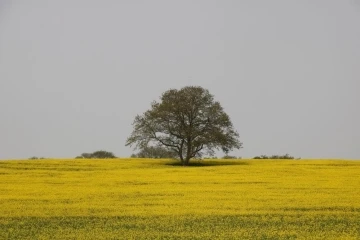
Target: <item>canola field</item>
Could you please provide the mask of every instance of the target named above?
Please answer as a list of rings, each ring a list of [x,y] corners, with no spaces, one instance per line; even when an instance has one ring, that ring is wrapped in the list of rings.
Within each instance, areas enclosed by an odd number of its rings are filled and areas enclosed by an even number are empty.
[[[360,239],[360,161],[330,160],[213,160],[193,161],[193,167],[180,167],[170,160],[138,159],[117,159],[115,160],[38,160],[0,161],[0,239]]]

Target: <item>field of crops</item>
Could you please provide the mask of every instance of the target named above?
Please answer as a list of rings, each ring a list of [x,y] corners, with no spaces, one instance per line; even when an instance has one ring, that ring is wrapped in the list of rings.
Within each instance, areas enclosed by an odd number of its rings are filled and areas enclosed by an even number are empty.
[[[310,160],[216,160],[194,161],[194,165],[189,167],[176,166],[171,160],[133,159],[118,159],[114,160],[40,160],[0,161],[0,239],[360,239],[360,161]]]

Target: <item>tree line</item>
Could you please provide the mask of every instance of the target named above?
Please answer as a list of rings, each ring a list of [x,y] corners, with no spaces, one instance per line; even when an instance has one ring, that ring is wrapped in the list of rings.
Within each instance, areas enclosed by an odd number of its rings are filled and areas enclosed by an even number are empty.
[[[129,157],[134,158],[144,158],[165,159],[171,159],[178,160],[178,157],[176,153],[167,150],[167,149],[160,146],[151,146],[149,147],[145,147],[138,152],[134,153]],[[98,151],[91,153],[83,153],[74,159],[110,159],[117,158],[114,153],[102,150]],[[288,154],[282,155],[268,155],[270,156],[264,155],[256,156],[252,159],[296,159],[294,157]],[[219,159],[240,159],[242,158],[230,155],[224,155]],[[35,160],[46,159],[48,158],[33,156],[28,159]],[[218,159],[218,157],[214,156],[205,156],[201,159]]]

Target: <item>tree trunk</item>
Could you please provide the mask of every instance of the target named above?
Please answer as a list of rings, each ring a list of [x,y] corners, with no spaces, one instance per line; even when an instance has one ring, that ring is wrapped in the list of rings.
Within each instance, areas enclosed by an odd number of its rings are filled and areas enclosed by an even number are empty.
[[[181,163],[184,167],[185,161],[183,157],[181,153],[180,156]]]
[[[185,161],[182,153],[182,149],[178,152],[181,162],[181,163],[184,167],[185,164]]]
[[[189,164],[190,158],[191,157],[187,156],[184,162],[186,164],[183,166],[188,166]]]
[[[191,147],[192,149],[191,142],[191,138],[188,138],[187,141],[187,147],[186,151],[187,149],[186,153],[185,164],[184,166],[188,166],[189,164],[189,163],[191,156],[191,149],[192,151]]]

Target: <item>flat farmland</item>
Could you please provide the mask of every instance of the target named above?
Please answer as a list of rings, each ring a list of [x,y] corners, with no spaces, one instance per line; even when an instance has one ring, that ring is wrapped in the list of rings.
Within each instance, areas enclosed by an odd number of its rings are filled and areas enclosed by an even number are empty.
[[[75,160],[60,159],[56,160],[0,160],[0,239],[360,239],[360,161],[326,160],[192,160],[192,166],[186,167],[178,166],[173,160],[133,159],[99,160]]]

